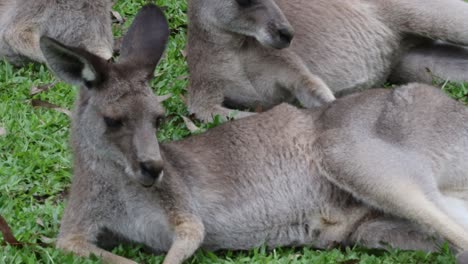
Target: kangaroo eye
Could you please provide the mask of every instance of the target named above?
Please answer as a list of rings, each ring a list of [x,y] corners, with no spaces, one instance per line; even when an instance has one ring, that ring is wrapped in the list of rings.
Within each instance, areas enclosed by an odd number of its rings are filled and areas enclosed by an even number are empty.
[[[118,129],[122,127],[123,123],[121,119],[117,119],[106,117],[104,117],[104,121],[107,127],[113,129]]]
[[[253,4],[253,0],[236,0],[237,3],[242,7],[248,7],[252,5]]]

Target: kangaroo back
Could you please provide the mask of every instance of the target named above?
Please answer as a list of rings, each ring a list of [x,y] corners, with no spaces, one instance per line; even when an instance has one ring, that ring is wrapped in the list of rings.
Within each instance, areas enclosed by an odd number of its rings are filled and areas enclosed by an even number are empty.
[[[20,64],[25,61],[30,60],[41,62],[45,62],[44,57],[39,47],[39,38],[44,35],[58,40],[66,44],[81,47],[105,59],[109,59],[112,57],[113,45],[113,40],[111,24],[111,19],[109,14],[112,4],[112,0],[99,0],[95,1],[91,0],[78,1],[68,0],[63,1],[49,0],[21,0],[17,1],[5,1],[0,8],[0,50],[0,56],[4,57],[13,63]]]

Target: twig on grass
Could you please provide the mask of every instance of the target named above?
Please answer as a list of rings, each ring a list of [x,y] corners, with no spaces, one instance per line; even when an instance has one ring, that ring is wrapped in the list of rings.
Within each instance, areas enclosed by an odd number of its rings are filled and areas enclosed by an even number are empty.
[[[58,82],[56,81],[53,82],[48,84],[37,86],[32,86],[30,90],[30,95],[32,96],[38,94],[42,92],[44,92],[55,86]]]
[[[182,116],[181,116],[188,130],[192,133],[198,132],[201,129],[195,125],[192,120],[191,121],[188,117]]]
[[[32,99],[31,102],[32,106],[35,107],[41,107],[55,110],[56,111],[66,114],[69,117],[73,116],[72,115],[71,111],[67,110],[69,109],[62,108],[54,104],[44,101],[37,99]]]
[[[16,239],[13,234],[10,227],[9,226],[4,218],[0,215],[0,232],[2,233],[4,240],[5,241],[1,244],[4,245],[9,244],[9,245],[17,247],[22,247],[23,245],[22,243],[17,240]]]

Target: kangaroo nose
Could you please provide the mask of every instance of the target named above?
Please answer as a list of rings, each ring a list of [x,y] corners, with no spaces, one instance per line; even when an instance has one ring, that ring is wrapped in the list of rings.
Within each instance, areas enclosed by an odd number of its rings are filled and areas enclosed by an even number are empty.
[[[161,163],[159,162],[151,161],[147,161],[145,162],[140,162],[140,166],[142,175],[146,178],[148,179],[155,180],[160,176],[163,169],[163,167]]]
[[[287,43],[290,43],[292,40],[294,36],[294,31],[291,29],[287,27],[283,27],[278,29],[278,34],[281,40]]]

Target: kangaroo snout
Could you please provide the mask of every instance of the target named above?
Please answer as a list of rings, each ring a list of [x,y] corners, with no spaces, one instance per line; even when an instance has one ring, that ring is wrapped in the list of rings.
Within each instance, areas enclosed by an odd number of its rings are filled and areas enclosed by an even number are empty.
[[[162,176],[163,170],[163,165],[162,161],[156,161],[152,160],[154,161],[148,161],[140,162],[140,168],[141,174],[140,183],[145,186],[148,187],[152,186],[155,182],[157,180]]]
[[[277,25],[270,25],[267,30],[267,34],[262,36],[258,38],[259,42],[266,46],[269,46],[276,49],[283,49],[289,47],[294,37],[294,30],[291,26],[287,24]]]
[[[292,40],[294,37],[294,30],[290,27],[281,27],[279,28],[278,29],[278,35],[281,41],[288,44],[286,45],[289,46],[292,41]]]

